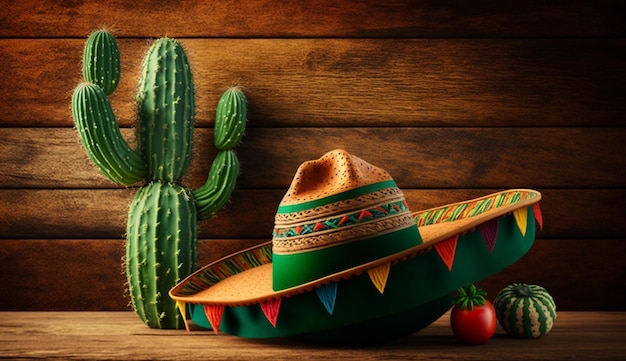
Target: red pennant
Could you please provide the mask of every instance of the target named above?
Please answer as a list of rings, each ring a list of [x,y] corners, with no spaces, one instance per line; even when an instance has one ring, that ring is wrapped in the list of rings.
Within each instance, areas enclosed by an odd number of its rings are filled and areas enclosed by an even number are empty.
[[[452,268],[459,235],[456,235],[451,238],[447,240],[438,243],[433,246],[437,252],[442,260],[446,265],[450,272]]]
[[[484,242],[487,246],[492,253],[496,244],[497,236],[499,219],[495,218],[479,225],[478,228]]]
[[[219,305],[204,305],[204,311],[207,318],[212,328],[216,334],[218,334],[224,308],[223,306]]]
[[[277,298],[279,299],[274,299],[260,304],[261,309],[270,323],[276,328],[276,325],[282,298]]]
[[[541,230],[543,229],[543,218],[541,209],[539,203],[537,202],[532,205],[532,210],[535,218],[539,225]]]

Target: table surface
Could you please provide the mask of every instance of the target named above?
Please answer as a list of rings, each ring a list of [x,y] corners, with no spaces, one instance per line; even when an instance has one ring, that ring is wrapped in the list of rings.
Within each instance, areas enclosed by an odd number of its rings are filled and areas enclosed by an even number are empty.
[[[410,359],[433,360],[613,360],[626,359],[626,312],[559,312],[555,326],[549,334],[539,339],[510,339],[499,326],[493,338],[485,344],[476,346],[463,345],[453,335],[449,326],[449,314],[445,314],[436,322],[419,332],[402,339],[381,345],[361,347],[347,347],[306,345],[274,340],[266,341],[243,339],[223,334],[215,335],[212,331],[193,327],[189,333],[183,330],[155,330],[144,326],[132,312],[0,312],[0,359],[11,359],[108,360],[161,360],[286,359],[319,359],[330,360],[347,359],[364,360],[373,359],[404,360]]]

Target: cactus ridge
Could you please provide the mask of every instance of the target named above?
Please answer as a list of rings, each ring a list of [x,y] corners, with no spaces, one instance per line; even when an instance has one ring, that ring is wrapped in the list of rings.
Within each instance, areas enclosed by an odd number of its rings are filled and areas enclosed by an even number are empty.
[[[97,30],[88,37],[84,50],[83,57],[83,75],[86,81],[99,85],[103,89],[108,96],[115,90],[119,83],[120,77],[120,55],[116,40],[112,34],[105,30]]]
[[[146,167],[142,157],[138,153],[131,149],[122,136],[109,101],[102,88],[96,85],[88,83],[82,83],[75,90],[72,97],[72,108],[74,121],[82,142],[91,160],[95,163],[105,176],[112,181],[128,185],[136,182],[144,178],[146,174]]]
[[[142,71],[142,77],[137,98],[140,127],[140,141],[148,167],[149,173],[148,178],[153,180],[158,179],[170,182],[176,182],[183,176],[189,164],[191,156],[194,121],[194,88],[191,72],[186,55],[179,43],[175,40],[170,38],[163,38],[156,41],[149,50],[144,60]]]

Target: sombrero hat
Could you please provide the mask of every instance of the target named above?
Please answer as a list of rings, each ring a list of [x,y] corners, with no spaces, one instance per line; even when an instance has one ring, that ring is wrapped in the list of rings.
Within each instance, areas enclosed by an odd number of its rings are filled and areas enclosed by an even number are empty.
[[[342,150],[334,150],[315,160],[302,163],[276,212],[273,240],[234,254],[207,265],[183,280],[170,291],[186,323],[188,316],[196,325],[238,336],[252,338],[287,337],[327,341],[380,340],[398,337],[414,332],[433,322],[449,309],[451,293],[459,287],[485,278],[507,267],[528,252],[535,238],[535,219],[543,224],[538,204],[541,194],[533,190],[515,189],[411,214],[402,192],[386,171]]]

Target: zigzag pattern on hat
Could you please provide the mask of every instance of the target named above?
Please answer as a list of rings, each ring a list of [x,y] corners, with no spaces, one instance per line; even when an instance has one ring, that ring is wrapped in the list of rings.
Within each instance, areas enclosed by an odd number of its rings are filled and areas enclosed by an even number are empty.
[[[403,195],[402,191],[396,187],[389,187],[346,200],[342,200],[309,209],[288,213],[277,213],[275,217],[276,224],[288,224],[296,221],[300,221],[308,219],[313,219],[327,216],[331,216],[338,213],[342,213],[348,210],[367,207],[374,203],[381,203],[390,200],[397,199]]]
[[[273,235],[274,239],[279,238],[296,237],[337,228],[346,227],[400,213],[408,209],[406,202],[401,200],[390,203],[384,204],[350,213],[337,216],[323,220],[318,220],[314,222],[295,225],[291,225],[286,227],[275,227]]]
[[[304,228],[299,235],[304,237],[296,236],[282,239],[275,237],[273,241],[273,253],[282,253],[298,251],[304,249],[318,248],[340,243],[347,240],[353,240],[363,237],[386,233],[395,230],[414,226],[415,222],[411,214],[404,207],[405,211],[394,211],[380,216],[373,216],[374,213],[384,214],[381,212],[375,212],[371,210],[360,211],[353,215],[355,217],[347,217],[345,223],[352,222],[352,225],[359,224],[359,227],[340,227],[333,223],[336,221],[341,222],[346,216],[342,216],[329,222],[317,222],[308,227]],[[296,234],[296,229],[289,231]],[[331,230],[334,232],[322,232]]]
[[[217,263],[210,268],[205,270],[194,277],[190,278],[188,283],[180,290],[179,295],[192,295],[210,287],[229,277],[249,269],[266,264],[271,263],[272,259],[272,248],[270,243],[266,246],[247,251],[243,251],[236,255]]]
[[[524,190],[515,190],[496,194],[492,196],[478,199],[471,202],[459,203],[423,211],[415,215],[416,220],[418,227],[444,222],[451,221],[473,217],[486,212],[492,209],[519,202],[519,201],[531,199],[537,196],[536,192]]]

